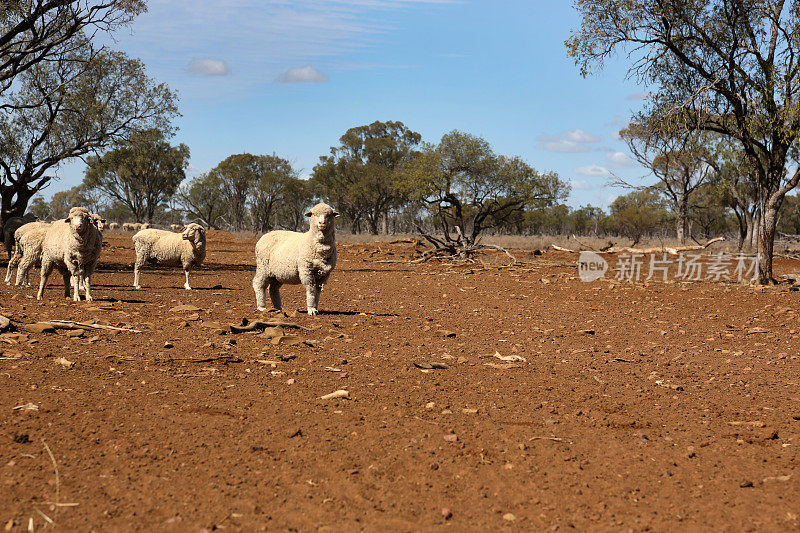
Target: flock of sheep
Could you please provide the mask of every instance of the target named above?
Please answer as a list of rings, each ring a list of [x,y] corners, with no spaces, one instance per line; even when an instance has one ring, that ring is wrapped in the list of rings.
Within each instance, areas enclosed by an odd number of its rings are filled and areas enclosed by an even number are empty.
[[[69,298],[71,285],[73,301],[80,301],[79,291],[83,289],[86,301],[91,301],[91,278],[100,256],[105,219],[83,207],[72,207],[66,219],[53,222],[31,221],[22,218],[10,219],[3,228],[6,247],[10,257],[5,282],[10,284],[13,271],[16,267],[16,286],[29,285],[28,272],[37,262],[42,264],[37,299],[42,299],[44,289],[53,270],[58,270],[64,278],[65,297]],[[279,288],[284,284],[302,284],[306,291],[307,313],[317,315],[320,293],[336,264],[335,218],[339,214],[327,204],[319,203],[306,213],[311,227],[307,232],[273,231],[262,236],[255,246],[256,270],[253,285],[258,311],[266,311],[266,293],[268,289],[273,308],[283,310]],[[189,272],[203,263],[206,253],[206,230],[195,222],[185,226],[171,225],[172,231],[149,228],[146,224],[122,224],[122,230],[137,231],[132,237],[136,254],[133,287],[140,289],[140,270],[147,262],[168,266],[182,266],[185,274],[185,289],[190,290]],[[119,223],[110,223],[108,229],[120,229]]]

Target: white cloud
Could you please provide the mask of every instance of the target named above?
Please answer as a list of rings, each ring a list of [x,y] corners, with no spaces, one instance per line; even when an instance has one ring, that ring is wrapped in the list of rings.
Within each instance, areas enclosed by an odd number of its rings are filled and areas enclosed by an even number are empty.
[[[577,174],[585,176],[594,177],[607,176],[611,174],[607,168],[597,165],[586,165],[575,168],[574,171]]]
[[[627,95],[625,99],[628,101],[636,101],[645,100],[649,98],[652,94],[651,92],[637,92],[639,93],[634,93]]]
[[[593,143],[600,142],[601,138],[595,135],[586,132],[580,129],[576,128],[566,132],[566,137],[568,141],[579,143]]]
[[[569,184],[573,190],[589,190],[592,188],[588,181],[584,180],[570,180]]]
[[[292,66],[310,64],[327,72],[342,70],[341,64],[352,52],[372,47],[387,35],[400,30],[394,21],[406,18],[396,16],[391,12],[403,10],[423,17],[427,11],[462,3],[455,0],[269,0],[150,0],[147,12],[136,18],[129,32],[119,32],[112,47],[124,49],[130,55],[143,58],[153,76],[176,85],[175,72],[188,72],[185,67],[191,58],[226,57],[227,67],[237,75],[230,80],[243,88],[273,81]],[[202,74],[219,75],[219,70],[208,72],[209,65],[196,65]],[[202,77],[195,81],[202,84]]]
[[[323,83],[329,81],[329,77],[323,73],[317,70],[310,65],[307,65],[303,67],[290,69],[283,74],[278,80],[281,83]]]
[[[600,142],[601,138],[577,128],[563,132],[561,135],[552,135],[542,134],[537,137],[538,147],[543,150],[552,152],[571,153],[576,153],[587,152],[591,150],[588,144]]]
[[[618,151],[610,151],[606,153],[606,159],[610,165],[617,167],[628,167],[633,166],[634,162],[628,155],[622,152]]]
[[[225,61],[206,58],[204,59],[194,59],[190,62],[188,67],[191,72],[212,76],[224,76],[230,73],[227,65]]]

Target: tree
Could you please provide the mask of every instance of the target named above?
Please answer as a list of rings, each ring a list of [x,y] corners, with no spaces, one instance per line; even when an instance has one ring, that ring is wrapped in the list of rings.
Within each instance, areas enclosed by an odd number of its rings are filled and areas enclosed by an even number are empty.
[[[363,216],[372,234],[378,234],[380,225],[385,234],[387,227],[388,212],[393,208],[401,207],[406,199],[402,185],[402,174],[405,167],[417,154],[415,148],[421,143],[421,135],[409,129],[401,122],[378,122],[349,129],[340,139],[340,147],[331,147],[331,155],[320,157],[320,163],[314,168],[312,180],[322,198],[331,203],[357,228]]]
[[[210,228],[219,229],[220,221],[226,210],[223,200],[222,182],[216,174],[210,172],[194,178],[186,185],[181,187],[178,193],[178,203],[187,213],[191,219],[197,219]]]
[[[251,196],[251,211],[256,228],[263,232],[270,230],[275,226],[275,217],[278,205],[285,202],[284,194],[291,180],[296,180],[296,173],[288,161],[273,154],[269,156],[260,156],[259,160],[261,169],[252,189]]]
[[[255,184],[267,170],[267,163],[262,156],[257,156],[247,153],[230,155],[210,171],[219,180],[223,194],[223,201],[227,207],[228,221],[234,230],[243,230],[248,223],[248,207],[251,191]]]
[[[128,207],[137,222],[152,222],[156,209],[172,197],[180,184],[185,178],[185,170],[188,166],[189,156],[189,148],[184,144],[172,147],[162,131],[151,129],[135,134],[101,157],[93,156],[88,158],[84,181],[85,187],[90,190],[95,189],[100,191],[113,201],[121,203]]]
[[[606,228],[610,231],[629,238],[633,241],[632,246],[636,245],[643,237],[654,233],[664,226],[668,216],[663,200],[659,191],[653,190],[639,190],[617,198],[612,203],[609,210],[610,214],[604,221]]]
[[[94,213],[99,211],[97,199],[93,197],[87,189],[85,185],[81,184],[64,191],[61,191],[54,194],[49,205],[49,214],[55,220],[67,217],[71,208],[76,206],[85,207]]]
[[[297,231],[307,224],[305,214],[312,205],[314,198],[311,185],[308,181],[292,177],[285,181],[282,194],[283,198],[277,207],[276,217],[278,221],[278,226],[286,230]]]
[[[106,52],[94,55],[88,50],[75,51],[75,61],[41,62],[27,69],[15,79],[15,94],[8,99],[14,104],[12,108],[0,108],[0,196],[2,200],[2,220],[23,214],[31,197],[49,184],[53,177],[52,173],[66,160],[87,155],[148,128],[170,131],[169,120],[177,114],[176,97],[164,84],[156,84],[146,76],[143,64],[118,52]]]
[[[42,62],[58,62],[74,56],[74,52],[84,47],[94,34],[100,32],[109,33],[128,23],[137,15],[147,10],[145,0],[16,0],[3,2],[0,14],[0,95],[11,87],[16,76]]]
[[[593,67],[602,67],[604,60],[621,48],[627,48],[634,60],[628,72],[656,86],[648,114],[675,120],[689,128],[719,133],[737,140],[752,167],[761,217],[758,225],[759,283],[773,283],[772,258],[778,211],[786,194],[800,182],[800,168],[786,174],[800,131],[800,108],[797,101],[800,85],[800,9],[796,1],[772,0],[575,0],[575,6],[582,18],[581,26],[566,42],[567,48],[583,75],[588,75]]]
[[[676,236],[681,243],[685,243],[689,210],[693,193],[712,175],[712,168],[708,162],[710,152],[703,142],[702,136],[682,128],[665,128],[662,122],[649,117],[640,117],[621,131],[620,135],[637,161],[651,171],[658,180],[656,187],[661,190],[676,216]]]
[[[45,201],[43,195],[36,195],[32,200],[29,205],[29,212],[35,216],[39,220],[45,220],[51,218],[51,208],[49,204]]]
[[[406,186],[415,199],[427,208],[442,236],[424,235],[438,250],[463,258],[470,258],[480,247],[478,240],[483,230],[502,224],[509,217],[526,209],[550,206],[567,197],[570,188],[554,173],[539,173],[518,157],[498,156],[484,139],[457,130],[443,136],[438,146],[426,146],[421,155],[409,165]]]

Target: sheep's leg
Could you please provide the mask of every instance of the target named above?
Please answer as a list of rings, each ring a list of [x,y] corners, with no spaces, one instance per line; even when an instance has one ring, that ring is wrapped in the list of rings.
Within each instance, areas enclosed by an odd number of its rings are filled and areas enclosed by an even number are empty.
[[[39,289],[37,293],[37,300],[41,300],[43,295],[43,291],[47,283],[49,277],[52,271],[54,266],[52,262],[47,261],[43,259],[40,274],[40,282]]]
[[[23,256],[17,267],[16,278],[15,286],[19,287],[22,283],[22,279],[24,278],[26,282],[26,285],[30,285],[29,280],[29,271],[33,263],[32,258],[23,255]]]
[[[11,283],[12,272],[14,268],[17,268],[17,273],[19,270],[19,265],[21,257],[19,245],[15,250],[14,254],[8,264],[5,280],[6,285],[10,285]]]
[[[269,280],[269,293],[272,305],[276,310],[282,311],[282,301],[281,296],[279,291],[282,284],[273,278],[274,279]]]
[[[310,283],[306,288],[306,293],[307,311],[308,315],[314,316],[318,313],[317,309],[317,305],[319,300],[319,286],[315,283]]]
[[[266,288],[269,282],[264,269],[258,266],[252,284],[254,290],[257,308],[260,311],[266,311]]]
[[[92,301],[90,282],[90,277],[88,273],[84,272],[82,281],[85,293],[85,297],[86,301]]]
[[[191,287],[189,281],[189,275],[190,271],[189,269],[185,269],[185,276],[186,282],[185,280],[184,288],[187,290],[191,290]]]
[[[321,293],[323,289],[324,285],[320,283],[316,287],[316,292],[315,297],[314,308],[318,310],[319,308],[319,304]]]
[[[80,290],[83,273],[83,270],[78,270],[73,273],[65,272],[64,276],[66,297],[69,297],[69,286],[67,282],[68,278],[71,281],[73,289],[73,301],[80,301]]]
[[[137,253],[137,258],[134,267],[134,281],[133,285],[135,289],[141,289],[140,282],[140,270],[146,261],[144,257],[140,258]]]

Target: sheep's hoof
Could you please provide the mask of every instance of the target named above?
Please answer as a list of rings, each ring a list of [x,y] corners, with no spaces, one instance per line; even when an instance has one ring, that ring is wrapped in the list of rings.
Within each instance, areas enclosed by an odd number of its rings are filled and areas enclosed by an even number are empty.
[[[184,285],[185,290],[192,290],[192,288],[188,285]]]
[[[261,312],[267,311],[267,308],[263,307],[257,307],[257,309],[260,313]]]
[[[318,314],[318,310],[315,308],[309,308],[307,311],[308,315],[313,316],[317,315]]]
[[[139,285],[134,285],[134,289],[141,289],[141,286]]]

